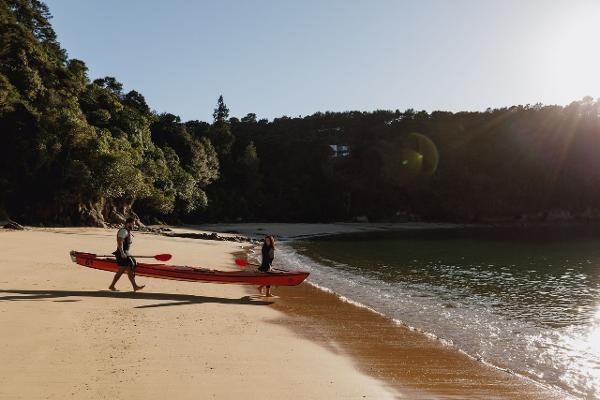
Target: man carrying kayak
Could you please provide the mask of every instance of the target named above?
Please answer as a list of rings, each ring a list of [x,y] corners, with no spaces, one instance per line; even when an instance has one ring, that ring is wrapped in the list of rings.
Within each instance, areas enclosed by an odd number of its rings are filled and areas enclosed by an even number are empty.
[[[109,288],[112,291],[117,291],[115,285],[127,268],[127,273],[134,290],[135,291],[143,289],[145,285],[138,286],[135,281],[135,274],[136,260],[129,254],[129,250],[132,243],[132,236],[131,232],[133,228],[135,221],[136,220],[132,217],[127,218],[123,227],[118,230],[117,235],[117,249],[114,253],[119,268]]]

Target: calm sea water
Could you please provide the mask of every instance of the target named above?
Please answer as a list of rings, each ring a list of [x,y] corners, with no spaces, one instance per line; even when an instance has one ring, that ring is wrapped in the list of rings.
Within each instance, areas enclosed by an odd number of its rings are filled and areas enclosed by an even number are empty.
[[[582,398],[600,399],[600,232],[581,229],[486,229],[393,232],[340,236],[292,242],[278,249],[278,259],[291,267],[310,268],[312,283],[388,316],[398,322],[437,338],[482,361]]]

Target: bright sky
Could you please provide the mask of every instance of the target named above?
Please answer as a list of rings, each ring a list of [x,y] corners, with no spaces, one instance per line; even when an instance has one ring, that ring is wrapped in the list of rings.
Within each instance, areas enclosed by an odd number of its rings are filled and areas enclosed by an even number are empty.
[[[218,94],[223,94],[232,116],[241,117],[253,111],[260,118],[306,115],[319,111],[373,110],[377,109],[474,110],[530,103],[567,104],[586,96],[600,97],[600,0],[264,0],[158,1],[136,0],[45,0],[54,16],[52,22],[61,43],[71,57],[81,59],[88,65],[91,79],[113,75],[129,90],[134,89],[142,93],[151,107],[159,112],[168,111],[183,118],[211,121]]]

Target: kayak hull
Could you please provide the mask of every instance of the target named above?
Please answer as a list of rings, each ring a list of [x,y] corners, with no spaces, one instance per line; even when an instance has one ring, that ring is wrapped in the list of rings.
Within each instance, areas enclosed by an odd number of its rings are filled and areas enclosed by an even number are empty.
[[[223,271],[187,266],[175,266],[160,264],[138,262],[135,271],[136,276],[185,281],[227,284],[264,285],[283,286],[294,286],[303,282],[308,276],[310,272],[298,271],[278,271],[265,273],[257,271]],[[117,272],[119,268],[114,258],[99,257],[94,254],[81,252],[71,251],[71,259],[77,264],[89,268],[111,272]]]

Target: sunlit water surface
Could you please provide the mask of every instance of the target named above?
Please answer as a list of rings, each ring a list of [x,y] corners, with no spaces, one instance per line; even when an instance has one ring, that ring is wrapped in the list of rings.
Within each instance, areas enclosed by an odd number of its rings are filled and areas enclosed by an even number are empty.
[[[600,233],[585,229],[482,229],[394,232],[340,236],[292,242],[278,248],[278,260],[289,267],[310,268],[310,282],[390,317],[396,321],[435,337],[482,361],[582,398],[600,398]]]

